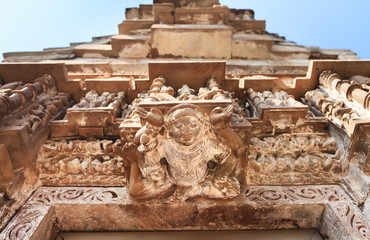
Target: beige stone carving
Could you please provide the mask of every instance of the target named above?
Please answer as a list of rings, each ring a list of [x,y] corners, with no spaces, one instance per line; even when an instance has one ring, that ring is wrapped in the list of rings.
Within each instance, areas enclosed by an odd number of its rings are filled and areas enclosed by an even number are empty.
[[[263,107],[299,107],[304,106],[303,104],[295,100],[294,96],[288,94],[284,91],[277,91],[273,93],[272,91],[257,92],[250,88],[247,91],[247,93],[248,97],[255,107],[259,109]]]
[[[4,125],[9,126],[25,126],[27,131],[31,134],[35,134],[37,130],[47,125],[49,121],[56,117],[57,113],[64,109],[70,102],[70,98],[68,94],[54,91],[47,94],[43,96],[39,97],[38,102],[33,105],[27,112],[26,114],[18,116],[16,119],[9,121]]]
[[[327,207],[324,213],[324,218],[319,230],[326,235],[335,236],[336,234],[332,231],[338,231],[342,233],[341,238],[344,239],[352,239],[365,240],[370,239],[370,226],[369,222],[357,206],[348,201],[340,201],[336,202],[330,202]]]
[[[204,100],[220,100],[231,99],[231,94],[228,92],[223,90],[214,77],[212,77],[208,80],[207,85],[207,87],[205,88],[200,88],[198,94],[198,98]]]
[[[225,100],[230,99],[233,103],[233,107],[232,121],[237,123],[240,119],[244,119],[246,117],[246,113],[243,107],[241,107],[238,99],[232,97],[233,93],[223,90],[214,77],[210,77],[207,82],[207,87],[202,88],[198,89],[198,94],[196,94],[196,91],[187,85],[183,85],[182,87],[178,89],[176,95],[173,87],[165,85],[166,81],[165,77],[159,76],[153,80],[150,89],[147,93],[140,93],[136,99],[122,112],[122,117],[124,117],[126,122],[140,122],[140,115],[136,107],[142,102],[176,101],[181,102],[185,101],[220,100]]]
[[[341,202],[349,200],[349,198],[346,194],[343,189],[338,186],[332,185],[322,185],[318,186],[313,185],[309,186],[285,186],[281,187],[267,186],[249,186],[246,191],[244,195],[248,201],[259,202],[259,203],[264,202],[271,204],[283,204],[300,201],[298,202],[312,201],[319,202],[317,201],[332,202]]]
[[[370,110],[370,97],[369,88],[370,90],[369,83],[369,78],[362,76],[354,76],[347,80],[342,80],[340,75],[326,70],[321,73],[319,79],[320,83],[327,89],[331,90],[338,93],[343,96],[349,101],[355,102],[361,106],[365,109]]]
[[[53,225],[55,220],[54,212],[50,206],[25,206],[20,210],[12,220],[0,234],[0,239],[8,240],[19,239],[25,240],[38,239],[51,239],[53,232],[57,229],[53,229]]]
[[[123,92],[114,93],[104,92],[100,95],[95,91],[91,90],[82,98],[81,99],[79,103],[74,105],[73,108],[89,108],[108,107],[112,107],[114,116],[118,116],[121,115],[121,111],[127,107],[126,100],[126,94]]]
[[[165,116],[160,110],[153,108],[148,113],[143,109],[139,109],[142,115],[141,119],[144,124],[136,134],[133,142],[126,143],[124,147],[124,155],[130,170],[127,174],[129,191],[132,196],[140,198],[149,198],[169,194],[175,192],[173,196],[183,199],[193,198],[199,196],[205,196],[211,198],[229,198],[237,196],[240,191],[240,185],[237,179],[239,169],[235,169],[239,158],[245,151],[240,138],[230,127],[232,106],[227,107],[226,109],[216,108],[208,115],[202,112],[199,106],[191,104],[179,104],[169,110]]]
[[[68,184],[85,185],[95,185],[99,186],[104,185],[124,185],[125,181],[123,164],[123,160],[121,156],[121,145],[120,140],[113,141],[111,140],[73,140],[71,141],[49,141],[42,146],[37,161],[37,166],[39,170],[41,181],[46,185],[64,185]]]
[[[108,203],[119,203],[123,201],[127,201],[127,197],[122,193],[124,188],[115,188],[111,187],[106,189],[105,188],[83,187],[69,187],[55,188],[57,187],[50,188],[44,187],[39,189],[28,202],[28,204],[33,205],[44,205],[48,206],[57,204],[76,203],[82,204],[87,203],[93,203],[97,204]]]
[[[339,185],[304,185],[302,186],[249,186],[241,196],[224,204],[216,204],[212,201],[201,199],[184,202],[167,202],[162,200],[142,201],[135,201],[129,196],[126,188],[68,187],[40,187],[25,204],[37,208],[50,206],[55,208],[56,216],[60,227],[65,230],[82,231],[98,228],[107,231],[132,230],[140,228],[140,230],[149,230],[153,228],[153,223],[157,229],[168,230],[184,230],[182,229],[200,230],[205,228],[217,230],[266,229],[273,227],[292,228],[310,228],[315,227],[319,228],[320,232],[336,239],[368,239],[368,222],[357,206],[351,203],[351,199]],[[16,217],[12,226],[14,226],[17,222],[21,224],[25,219]],[[250,209],[257,210],[263,213],[248,215]],[[146,214],[149,208],[153,214]],[[340,231],[340,234],[328,231]],[[180,225],[172,223],[180,221]],[[67,211],[73,207],[74,211]],[[342,225],[338,230],[337,225]],[[103,207],[105,211],[99,211]],[[76,213],[80,215],[76,219]],[[107,222],[107,216],[111,221]],[[42,230],[48,232],[39,225]],[[33,226],[37,227],[38,222]],[[327,213],[331,211],[333,215]]]
[[[44,74],[42,77],[35,79],[33,83],[27,83],[27,84],[19,82],[10,83],[3,85],[0,89],[0,120],[5,117],[17,110],[19,110],[32,102],[34,102],[36,98],[39,98],[46,94],[50,94],[55,95],[56,88],[56,84],[55,80],[52,76],[48,74]],[[67,93],[63,93],[67,98],[67,102],[69,98]]]
[[[339,182],[341,175],[341,151],[336,149],[336,143],[334,138],[322,136],[312,136],[308,137],[300,136],[293,136],[289,134],[282,134],[275,137],[267,137],[260,139],[255,137],[251,138],[248,160],[248,184],[293,184],[316,183],[330,183]]]
[[[308,102],[308,104],[322,112],[327,118],[335,123],[340,126],[347,127],[350,125],[350,120],[356,120],[361,119],[366,116],[363,116],[355,110],[347,105],[344,101],[341,101],[334,98],[329,97],[329,95],[322,89],[319,88],[314,90],[309,91],[305,94],[305,98]]]

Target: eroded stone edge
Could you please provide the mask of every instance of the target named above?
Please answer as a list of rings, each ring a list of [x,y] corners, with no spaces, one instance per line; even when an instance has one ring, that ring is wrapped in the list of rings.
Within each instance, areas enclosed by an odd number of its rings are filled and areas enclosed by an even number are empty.
[[[325,209],[319,231],[324,235],[327,236],[331,239],[336,239],[340,240],[345,239],[354,239],[359,240],[366,239],[370,239],[370,224],[369,222],[358,207],[349,201],[345,201],[341,202],[331,202],[327,204]]]
[[[0,235],[0,239],[8,240],[19,239],[26,240],[47,239],[51,239],[52,235],[55,230],[54,225],[56,220],[54,210],[52,206],[31,206],[26,204],[15,216],[1,233]]]

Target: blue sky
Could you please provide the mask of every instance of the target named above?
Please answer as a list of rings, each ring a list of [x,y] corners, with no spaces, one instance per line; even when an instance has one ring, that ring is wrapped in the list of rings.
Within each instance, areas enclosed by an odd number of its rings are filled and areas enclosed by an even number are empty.
[[[118,24],[124,20],[125,7],[135,7],[141,4],[151,4],[153,0],[130,1],[124,0],[13,0],[0,0],[0,47],[1,61],[3,52],[24,51],[39,51],[44,48],[68,46],[70,42],[77,42],[90,41],[92,37],[97,36],[109,35],[118,33]],[[364,0],[351,1],[345,0],[314,0],[308,1],[286,0],[220,0],[221,3],[232,8],[249,8],[255,10],[255,18],[259,20],[266,20],[267,31],[285,36],[287,40],[295,42],[302,45],[317,46],[321,48],[349,49],[357,53],[361,59],[370,59],[370,13],[370,0]]]

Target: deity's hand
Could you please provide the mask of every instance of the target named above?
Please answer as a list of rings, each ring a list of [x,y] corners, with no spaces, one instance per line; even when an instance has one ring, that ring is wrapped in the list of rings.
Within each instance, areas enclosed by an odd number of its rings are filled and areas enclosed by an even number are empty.
[[[224,152],[214,155],[214,160],[215,158],[216,162],[220,163],[224,163],[230,154],[230,151],[224,151]]]
[[[141,135],[140,140],[140,144],[144,145],[148,145],[150,141],[151,140],[149,136],[144,133],[144,134]]]
[[[184,100],[187,100],[188,96],[189,98],[189,93],[184,93],[182,94],[177,98],[182,101]]]
[[[231,118],[233,111],[234,108],[233,105],[231,105],[225,108],[219,107],[214,108],[211,112],[209,116],[209,119],[212,126],[213,127],[217,129],[221,129],[229,126],[230,122],[231,122]]]
[[[123,147],[123,151],[126,152],[130,152],[136,150],[137,147],[135,143],[131,142],[127,142]]]

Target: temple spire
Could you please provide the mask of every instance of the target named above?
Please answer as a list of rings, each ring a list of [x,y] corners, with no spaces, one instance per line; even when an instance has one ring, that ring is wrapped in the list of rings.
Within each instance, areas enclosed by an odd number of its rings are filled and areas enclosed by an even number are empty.
[[[216,4],[219,4],[219,0],[153,0],[153,3],[173,3],[175,7],[211,7]]]

